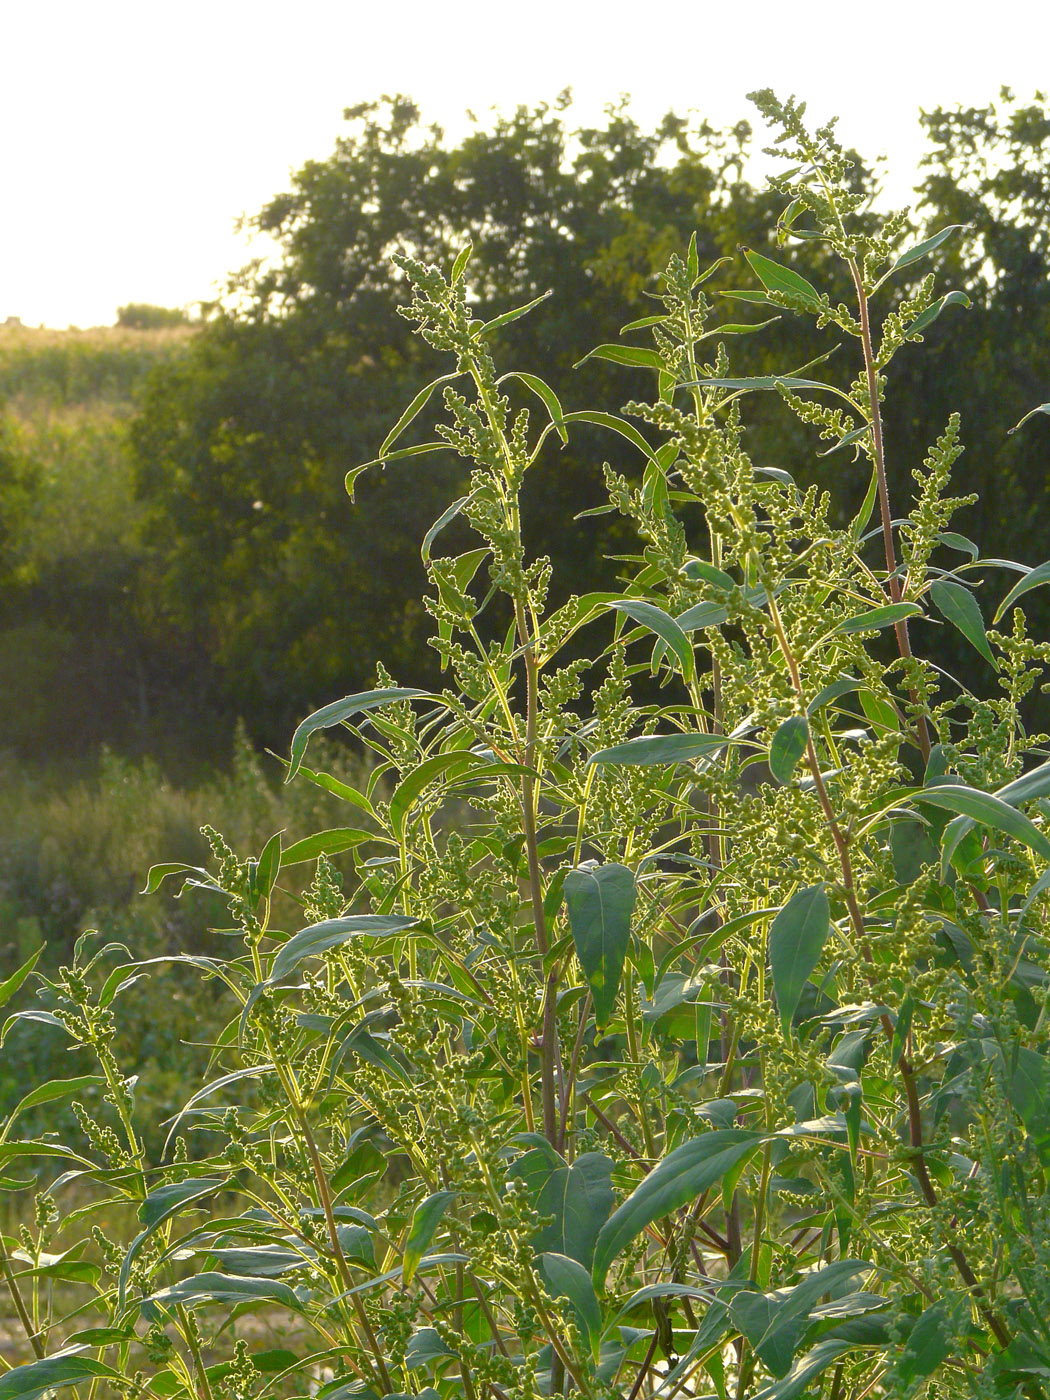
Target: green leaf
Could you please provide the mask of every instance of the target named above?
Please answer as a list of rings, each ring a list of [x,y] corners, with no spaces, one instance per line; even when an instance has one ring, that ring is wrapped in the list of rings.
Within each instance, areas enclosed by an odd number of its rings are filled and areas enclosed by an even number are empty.
[[[682,1144],[660,1162],[611,1216],[598,1235],[592,1270],[596,1288],[601,1288],[612,1262],[633,1238],[655,1220],[676,1210],[721,1182],[726,1175],[742,1164],[763,1140],[761,1135],[741,1129],[714,1129]]]
[[[778,315],[756,323],[725,323],[710,330],[697,337],[698,341],[708,338],[712,338],[722,335],[731,335],[748,334],[759,331],[780,320]]]
[[[685,681],[692,679],[694,672],[694,660],[691,643],[679,623],[660,607],[642,600],[622,599],[608,605],[610,609],[622,612],[636,622],[652,631],[666,643],[678,658]]]
[[[291,1286],[274,1279],[232,1276],[218,1273],[203,1273],[180,1281],[153,1294],[143,1301],[142,1307],[152,1304],[167,1307],[182,1306],[192,1308],[208,1304],[236,1305],[254,1301],[279,1305],[298,1312],[303,1310]]]
[[[90,1384],[100,1378],[119,1379],[120,1373],[101,1363],[78,1354],[84,1349],[81,1344],[66,1349],[52,1356],[16,1367],[0,1378],[0,1400],[35,1400],[53,1390],[79,1384]]]
[[[578,1261],[562,1254],[548,1252],[541,1255],[539,1262],[551,1297],[567,1297],[579,1323],[581,1332],[588,1341],[593,1359],[598,1361],[602,1329],[602,1313],[590,1274]]]
[[[92,1075],[85,1075],[63,1080],[54,1080],[41,1085],[24,1096],[12,1110],[0,1134],[0,1143],[4,1142],[18,1117],[25,1111],[43,1104],[67,1098],[86,1089],[106,1084],[104,1077]]]
[[[677,733],[679,734],[643,736],[629,740],[594,753],[587,762],[595,765],[616,764],[631,766],[671,765],[707,756],[726,748],[727,739],[723,736],[694,733]]]
[[[764,1388],[756,1394],[755,1400],[796,1400],[800,1397],[812,1395],[809,1384],[842,1356],[855,1350],[855,1343],[849,1339],[833,1337],[819,1343],[793,1366],[789,1374],[772,1385]]]
[[[419,919],[408,916],[359,914],[320,922],[304,928],[287,941],[277,952],[270,967],[267,984],[275,984],[288,975],[307,957],[316,956],[353,938],[363,936],[382,937],[403,932],[419,925]]]
[[[912,796],[914,801],[956,813],[969,820],[962,822],[950,821],[942,839],[942,870],[946,872],[952,854],[965,834],[977,822],[1015,838],[1050,861],[1050,840],[1025,816],[1001,797],[960,784],[926,787]]]
[[[282,868],[314,860],[320,855],[332,856],[368,841],[386,841],[383,837],[375,833],[355,828],[336,828],[323,832],[317,833],[285,848],[281,860]]]
[[[965,224],[950,224],[929,238],[907,250],[898,256],[887,272],[887,276],[921,259],[941,246],[955,231],[964,229],[970,226]]]
[[[797,764],[806,750],[810,733],[808,721],[804,716],[796,715],[790,717],[779,726],[770,744],[768,763],[773,776],[783,785],[787,785],[791,780],[792,775]]]
[[[44,943],[14,972],[0,984],[0,1007],[3,1007],[20,988],[32,972],[47,945]]]
[[[458,254],[453,264],[450,277],[450,285],[454,286],[458,284],[465,270],[471,256],[473,249],[472,243],[468,241]]]
[[[1028,572],[1010,591],[997,610],[993,621],[997,624],[1005,612],[1022,596],[1029,591],[1050,581],[1050,562],[1046,562]]]
[[[789,1035],[792,1020],[806,982],[817,965],[830,930],[829,902],[823,883],[796,892],[775,918],[769,932],[769,957],[774,990],[784,1033]]]
[[[925,329],[935,321],[947,306],[958,304],[969,308],[971,304],[970,298],[963,292],[956,290],[941,297],[917,317],[906,329],[909,336]]]
[[[799,298],[815,310],[821,307],[821,299],[814,286],[796,272],[775,262],[748,248],[743,248],[744,255],[767,291],[781,293]]]
[[[518,380],[522,383],[543,402],[548,411],[552,422],[563,444],[568,444],[568,434],[564,426],[564,410],[558,397],[546,382],[536,375],[519,371],[513,371],[501,376],[499,381],[501,385],[505,380],[513,378]]]
[[[907,1388],[932,1374],[950,1356],[953,1339],[950,1312],[944,1303],[938,1303],[926,1309],[916,1322],[904,1344],[896,1366],[897,1380]]]
[[[553,295],[553,290],[548,290],[527,303],[504,313],[494,318],[488,322],[472,330],[472,335],[476,337],[482,337],[524,316]]]
[[[355,694],[330,704],[308,716],[297,728],[293,735],[290,752],[290,762],[285,781],[290,781],[301,765],[310,737],[320,730],[339,724],[353,715],[401,700],[415,698],[431,698],[429,692],[413,688],[389,687]]]
[[[138,1219],[145,1229],[131,1241],[122,1261],[118,1279],[118,1299],[122,1307],[133,1263],[142,1247],[161,1225],[187,1207],[217,1192],[228,1184],[229,1177],[194,1177],[175,1183],[169,1183],[153,1190],[139,1206]],[[190,1106],[217,1084],[200,1091],[190,1101]],[[244,1077],[244,1071],[237,1071],[223,1080]]]
[[[591,990],[597,1027],[604,1027],[613,1016],[630,934],[631,918],[637,894],[634,874],[622,864],[609,863],[570,871],[564,881],[564,895],[575,950]]]
[[[580,410],[564,415],[563,423],[568,424],[574,422],[584,422],[608,428],[632,443],[652,462],[658,461],[653,450],[639,431],[631,424],[615,415],[597,411]]]
[[[921,606],[912,602],[902,602],[876,607],[851,616],[840,622],[834,629],[836,634],[845,635],[879,630],[888,626],[894,626],[905,619],[922,613]]]
[[[449,1191],[438,1191],[427,1197],[414,1211],[403,1253],[403,1281],[406,1286],[410,1283],[420,1262],[431,1242],[435,1232],[449,1204],[455,1199],[456,1193]]]
[[[381,461],[386,456],[389,449],[402,433],[416,418],[438,387],[461,377],[461,370],[437,377],[417,393],[385,438],[379,449],[377,461]]]
[[[641,367],[658,370],[663,368],[663,362],[659,354],[654,350],[617,344],[601,344],[573,365],[575,370],[591,358],[600,359],[627,366]]]
[[[782,385],[792,391],[807,390],[824,390],[846,399],[855,407],[854,401],[835,386],[822,381],[809,380],[786,374],[784,375],[754,376],[738,378],[724,378],[720,377],[704,378],[686,382],[679,387],[690,387],[721,388],[743,392],[758,391],[776,391]]]
[[[931,600],[944,618],[959,630],[990,664],[995,665],[995,659],[985,633],[984,623],[978,602],[971,591],[961,584],[941,579],[932,583],[930,587]]]
[[[444,776],[458,776],[473,767],[486,767],[489,761],[469,751],[461,750],[435,754],[419,763],[394,790],[389,805],[390,825],[398,839],[402,839],[408,814],[425,789],[434,781]]]
[[[262,899],[269,899],[282,865],[281,846],[281,833],[275,833],[267,842],[260,856],[254,879],[256,892]]]
[[[590,1269],[599,1232],[608,1218],[615,1199],[611,1184],[612,1162],[604,1154],[593,1152],[580,1155],[570,1167],[546,1141],[529,1135],[527,1140],[537,1144],[511,1164],[509,1175],[525,1183],[530,1201],[541,1216],[553,1217],[552,1223],[540,1230],[532,1241],[538,1253],[550,1252],[566,1255]]]
[[[1045,414],[1050,415],[1050,402],[1037,406],[1025,414],[1014,427],[1008,430],[1008,436],[1016,433],[1025,423],[1038,414]]]

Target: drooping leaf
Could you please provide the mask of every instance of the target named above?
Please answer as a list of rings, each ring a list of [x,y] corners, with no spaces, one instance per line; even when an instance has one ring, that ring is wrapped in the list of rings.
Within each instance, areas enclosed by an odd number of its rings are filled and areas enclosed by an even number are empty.
[[[1021,812],[1000,797],[960,784],[946,784],[924,788],[914,794],[913,801],[958,814],[967,821],[950,821],[942,838],[942,869],[946,871],[952,855],[962,839],[975,823],[980,823],[1020,841],[1050,861],[1050,840]]]
[[[214,1194],[228,1184],[229,1179],[225,1177],[192,1177],[182,1181],[168,1183],[153,1190],[139,1206],[138,1217],[144,1228],[132,1241],[125,1253],[118,1276],[118,1298],[122,1306],[132,1266],[143,1246],[163,1224],[184,1209]],[[242,1077],[243,1072],[236,1072],[228,1078]]]
[[[563,890],[575,950],[591,990],[597,1026],[605,1027],[614,1011],[630,935],[631,919],[637,893],[635,877],[629,869],[619,864],[609,863],[571,870],[565,878]]]
[[[355,694],[334,702],[313,713],[300,723],[293,735],[290,751],[290,760],[285,781],[291,781],[301,765],[310,737],[316,732],[336,725],[357,714],[405,699],[420,698],[429,698],[429,692],[413,688],[389,687]]]
[[[563,444],[568,443],[568,434],[564,426],[564,411],[560,401],[555,393],[545,381],[536,375],[519,371],[513,371],[500,377],[501,384],[508,379],[517,379],[542,401],[547,409],[552,422]]]
[[[774,990],[783,1029],[788,1035],[804,986],[817,964],[830,930],[830,914],[828,896],[822,883],[796,892],[775,918],[769,932],[769,957]]]
[[[930,591],[931,599],[943,617],[959,630],[963,635],[992,665],[996,663],[988,641],[979,604],[971,591],[963,585],[947,580],[940,579],[931,584]]]
[[[1038,414],[1045,414],[1050,415],[1050,401],[1037,406],[1026,413],[1012,428],[1008,430],[1008,436],[1016,433],[1025,423]]]
[[[552,1297],[567,1297],[579,1323],[582,1334],[587,1338],[594,1361],[599,1358],[602,1329],[602,1313],[590,1274],[578,1261],[562,1254],[548,1252],[540,1256],[541,1269]]]
[[[624,599],[608,605],[611,609],[622,612],[633,620],[656,634],[671,650],[679,660],[684,678],[688,681],[694,676],[694,661],[691,643],[679,623],[661,608],[644,600]]]
[[[616,764],[631,766],[672,765],[707,756],[726,747],[727,739],[723,736],[695,733],[681,733],[666,735],[641,736],[596,752],[588,761],[593,765]]]
[[[484,324],[473,329],[472,334],[480,338],[488,335],[498,329],[519,319],[553,295],[553,290],[548,290],[524,305],[512,309],[497,316]]]
[[[1006,611],[1022,596],[1031,590],[1044,584],[1050,582],[1050,561],[1028,571],[1025,575],[1008,593],[996,611],[994,622],[998,623]]]
[[[682,1144],[659,1163],[610,1217],[598,1235],[592,1270],[596,1288],[601,1289],[611,1263],[632,1239],[655,1220],[679,1208],[721,1182],[726,1175],[742,1164],[763,1140],[761,1135],[742,1129],[714,1129]]]
[[[792,775],[797,764],[806,750],[810,734],[808,721],[805,716],[795,715],[785,720],[777,729],[770,744],[768,764],[773,776],[783,785],[787,785],[791,780]]]
[[[414,1212],[405,1244],[402,1263],[403,1281],[406,1286],[411,1282],[420,1261],[424,1255],[444,1214],[457,1193],[449,1191],[438,1191],[429,1196],[417,1206]]]
[[[389,450],[400,435],[416,418],[437,389],[442,385],[459,378],[463,371],[457,371],[440,376],[429,383],[418,392],[400,416],[383,441],[379,449],[377,460],[380,461],[387,456]]]

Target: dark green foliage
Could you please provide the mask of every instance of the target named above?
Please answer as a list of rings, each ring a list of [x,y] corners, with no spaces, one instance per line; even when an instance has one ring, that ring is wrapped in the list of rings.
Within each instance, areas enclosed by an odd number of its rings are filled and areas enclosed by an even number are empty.
[[[27,1354],[2,1382],[11,1400],[105,1377],[161,1398],[299,1396],[321,1381],[320,1400],[532,1400],[559,1393],[597,1400],[680,1394],[739,1400],[908,1400],[927,1385],[943,1400],[1046,1400],[1050,1370],[1047,1222],[1050,1217],[1049,741],[1028,727],[1022,703],[1050,666],[1050,646],[1028,641],[1023,604],[1043,578],[993,558],[949,528],[966,499],[949,495],[961,424],[950,415],[906,498],[891,495],[882,418],[923,329],[966,308],[927,280],[901,301],[893,281],[947,241],[916,251],[904,215],[877,224],[830,125],[810,134],[801,105],[754,94],[790,169],[773,181],[782,235],[824,250],[804,266],[746,249],[753,282],[733,294],[842,336],[841,381],[736,372],[728,348],[742,332],[716,319],[697,238],[667,256],[639,392],[621,411],[581,410],[527,372],[498,371],[501,332],[540,310],[531,296],[486,321],[472,295],[469,245],[437,266],[401,253],[405,319],[445,362],[433,395],[416,390],[368,466],[426,458],[398,455],[418,412],[465,464],[462,492],[424,536],[425,600],[445,686],[400,686],[379,666],[372,689],[330,701],[299,724],[287,769],[297,788],[339,799],[341,822],[312,838],[257,833],[245,857],[208,825],[209,859],[167,860],[145,882],[222,909],[215,949],[152,956],[84,934],[58,971],[28,959],[0,996],[40,995],[8,1016],[4,1036],[54,1034],[72,1043],[75,1074],[47,1078],[0,1127],[0,1189],[15,1197],[58,1169],[0,1258]],[[637,456],[603,468],[608,502],[634,540],[615,591],[560,595],[522,514],[545,457],[595,430]],[[199,980],[209,1004],[196,1086],[159,1136],[121,1035],[138,980],[162,965]],[[856,457],[834,469],[862,492],[857,513],[747,450],[744,425],[752,405],[794,416],[812,453],[849,437]],[[923,648],[932,605],[999,683],[993,699],[948,677]],[[321,732],[340,727],[374,762],[353,780],[325,771]],[[77,1129],[32,1136],[31,1113],[69,1100]],[[86,1225],[116,1203],[125,1217],[110,1233]],[[1000,570],[1035,580],[1012,593]]]

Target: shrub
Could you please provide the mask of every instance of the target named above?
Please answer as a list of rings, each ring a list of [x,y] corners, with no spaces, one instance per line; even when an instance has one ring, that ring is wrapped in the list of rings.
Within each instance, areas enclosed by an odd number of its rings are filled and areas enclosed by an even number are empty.
[[[832,127],[808,135],[800,107],[757,94],[793,170],[780,179],[782,241],[824,239],[847,268],[857,299],[835,304],[793,265],[743,250],[757,285],[732,295],[771,314],[807,315],[852,343],[859,372],[849,391],[808,377],[827,354],[779,377],[733,374],[725,345],[741,326],[714,326],[695,247],[670,259],[655,310],[625,331],[651,330],[654,345],[603,344],[593,354],[650,373],[656,396],[612,412],[568,411],[532,372],[496,373],[491,345],[525,306],[481,325],[470,318],[464,249],[448,276],[405,256],[409,318],[451,367],[404,411],[380,456],[450,448],[472,463],[470,492],[450,505],[424,540],[436,647],[453,684],[436,694],[390,678],[311,715],[293,735],[287,775],[344,799],[348,825],[243,859],[212,829],[210,864],[155,866],[148,887],[177,876],[228,901],[231,955],[180,959],[228,997],[205,1080],[171,1124],[165,1161],[145,1156],[133,1083],[110,1049],[118,995],[146,966],[83,939],[72,966],[45,980],[42,1018],[97,1055],[102,1109],[78,1109],[82,1139],[24,1141],[6,1127],[4,1169],[39,1155],[68,1164],[3,1267],[36,1358],[0,1380],[0,1400],[83,1383],[158,1395],[487,1396],[762,1396],[1046,1395],[1050,1366],[1046,1196],[1050,1149],[1047,1056],[1048,765],[1022,714],[1050,651],[1027,637],[1019,599],[1050,574],[1022,569],[986,628],[981,607],[1002,567],[952,529],[959,419],[937,428],[907,516],[894,517],[887,492],[879,410],[889,367],[958,296],[925,282],[906,302],[892,301],[893,278],[951,235],[902,248],[903,216],[861,228]],[[609,501],[638,531],[623,588],[545,608],[550,568],[522,542],[519,495],[536,455],[584,422],[641,456],[641,478],[606,464]],[[871,486],[847,528],[829,525],[830,498],[745,452],[743,408],[754,391],[770,391]],[[60,1254],[48,1253],[71,1181],[138,1208],[134,1237],[75,1242],[84,1209],[67,1213]],[[368,782],[354,787],[305,764],[316,734],[341,724],[377,761]],[[915,648],[936,619],[958,630],[974,650],[974,685],[939,672]],[[395,444],[440,386],[447,416],[423,448]],[[274,912],[288,869],[316,862],[292,923]],[[474,528],[477,549],[440,558],[440,530],[458,515]],[[85,1280],[95,1270],[66,1319],[50,1310],[54,1279]],[[85,1095],[81,1079],[40,1086],[33,1103]],[[345,889],[329,857],[354,854]],[[595,639],[586,661],[568,646],[579,634]],[[869,319],[889,299],[878,338]]]

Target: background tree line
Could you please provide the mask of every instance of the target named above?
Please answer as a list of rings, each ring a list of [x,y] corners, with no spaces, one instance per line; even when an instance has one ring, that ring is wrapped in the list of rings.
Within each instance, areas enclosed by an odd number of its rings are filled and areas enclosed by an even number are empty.
[[[559,295],[502,332],[517,360],[539,365],[567,407],[613,407],[644,389],[643,371],[579,359],[643,312],[654,274],[697,228],[701,260],[729,259],[711,285],[721,292],[752,284],[737,249],[749,245],[785,261],[765,233],[777,211],[744,174],[753,137],[745,123],[727,132],[674,114],[647,131],[619,104],[595,127],[576,126],[567,94],[552,104],[516,110],[452,143],[403,97],[354,108],[330,158],[306,164],[251,222],[275,241],[278,256],[240,271],[197,329],[138,315],[108,337],[5,340],[0,347],[0,393],[6,400],[0,460],[0,744],[26,758],[91,752],[101,743],[191,763],[223,756],[238,716],[256,742],[283,746],[292,725],[309,707],[368,683],[381,656],[403,681],[435,681],[437,659],[427,647],[418,541],[463,472],[452,453],[414,459],[362,477],[352,506],[343,489],[344,472],[373,456],[403,405],[439,370],[397,311],[403,290],[389,254],[403,246],[427,260],[448,262],[469,238],[480,318],[559,288]],[[918,233],[966,225],[934,255],[939,275],[972,298],[969,312],[951,307],[928,332],[932,353],[912,355],[886,430],[897,498],[927,450],[918,425],[945,420],[967,384],[960,490],[980,490],[987,520],[969,512],[973,535],[1034,564],[1050,556],[1050,423],[1038,418],[1013,438],[1006,431],[1050,388],[1050,109],[1041,93],[1025,105],[1004,92],[993,106],[924,115],[928,145],[914,217]],[[610,516],[573,518],[599,502],[602,460],[634,473],[631,448],[580,430],[542,464],[541,511],[525,524],[553,560],[562,588],[589,587],[634,545]],[[848,479],[858,502],[868,482],[846,449],[831,455],[768,394],[746,445],[757,463],[787,468],[803,483]],[[790,314],[733,345],[734,371],[754,375],[804,358],[800,331]],[[727,299],[725,321],[763,320],[763,309]],[[876,176],[858,161],[853,173],[858,194],[874,196]],[[1037,593],[1032,608],[1045,637],[1050,616]],[[945,639],[944,664],[973,664]],[[835,296],[837,272],[820,283]]]

